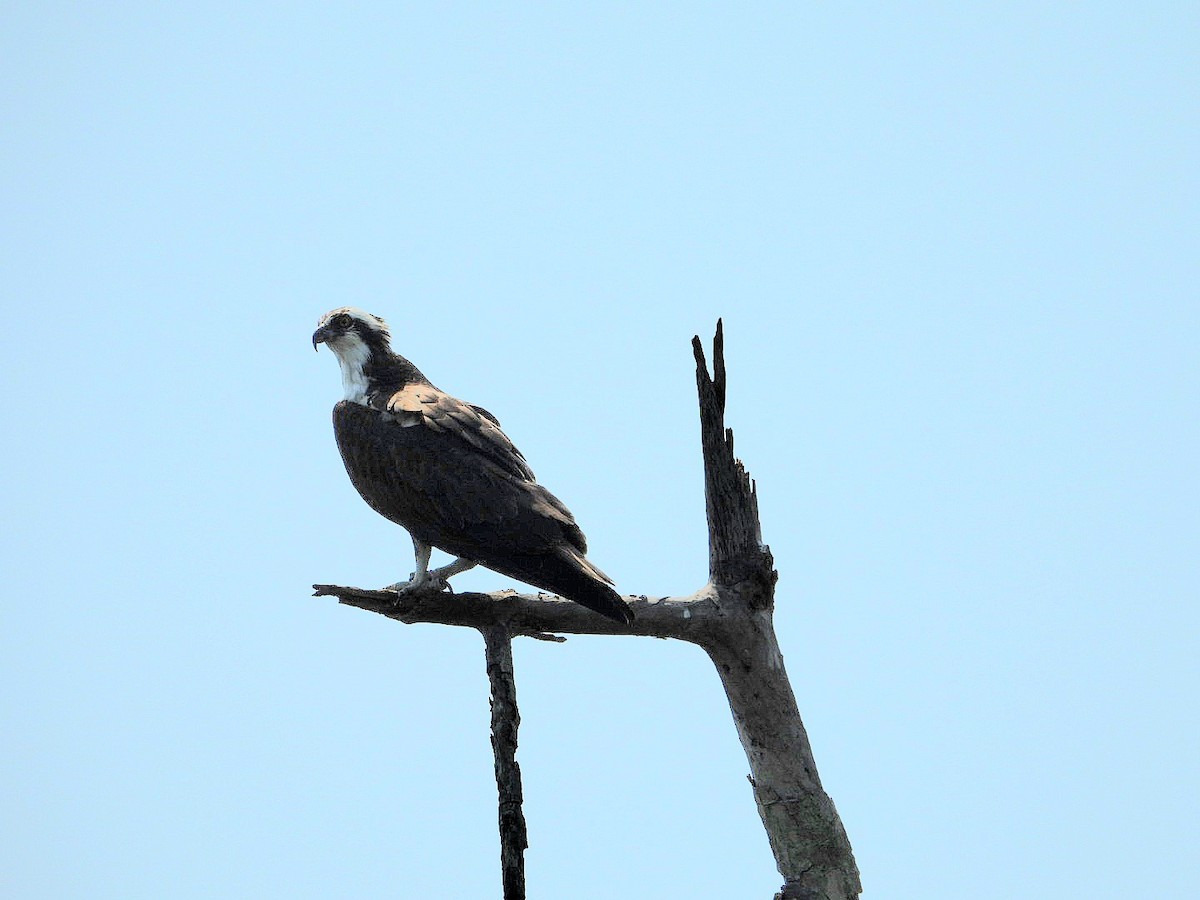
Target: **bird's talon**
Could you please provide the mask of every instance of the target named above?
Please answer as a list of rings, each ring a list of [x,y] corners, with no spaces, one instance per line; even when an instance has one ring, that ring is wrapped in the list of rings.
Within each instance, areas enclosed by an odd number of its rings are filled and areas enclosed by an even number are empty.
[[[404,582],[398,582],[387,586],[382,590],[393,591],[400,595],[413,592],[423,587],[429,581],[416,582],[415,576]]]

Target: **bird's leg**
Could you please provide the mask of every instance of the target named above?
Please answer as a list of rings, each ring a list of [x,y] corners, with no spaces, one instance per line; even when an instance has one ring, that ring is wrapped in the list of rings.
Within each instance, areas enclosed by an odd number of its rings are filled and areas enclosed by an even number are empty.
[[[400,582],[387,586],[384,590],[394,590],[398,592],[405,592],[420,589],[430,580],[430,574],[428,566],[432,550],[430,545],[420,541],[416,537],[412,538],[414,548],[416,571],[411,574],[409,581],[405,582]]]
[[[453,590],[449,583],[448,579],[455,575],[468,570],[476,566],[476,562],[460,557],[450,563],[429,572],[429,577],[433,585],[443,590]]]

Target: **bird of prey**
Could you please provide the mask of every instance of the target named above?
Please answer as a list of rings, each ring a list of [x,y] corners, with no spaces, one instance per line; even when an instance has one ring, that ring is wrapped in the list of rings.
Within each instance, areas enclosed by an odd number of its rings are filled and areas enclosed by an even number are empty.
[[[322,342],[332,349],[340,365],[345,395],[332,411],[335,437],[351,482],[371,508],[411,533],[417,568],[409,581],[391,587],[404,592],[428,586],[447,589],[449,578],[478,564],[564,597],[619,622],[630,623],[634,613],[611,586],[612,580],[586,558],[586,539],[565,504],[538,483],[524,457],[503,432],[495,415],[437,389],[411,361],[391,351],[389,328],[381,318],[350,306],[323,315],[312,339],[315,350]],[[433,546],[458,557],[448,565],[430,571],[428,564]]]

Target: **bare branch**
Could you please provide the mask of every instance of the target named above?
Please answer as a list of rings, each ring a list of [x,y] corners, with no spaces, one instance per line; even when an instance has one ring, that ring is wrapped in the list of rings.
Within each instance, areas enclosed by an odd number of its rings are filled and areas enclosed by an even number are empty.
[[[523,812],[523,793],[520,768],[516,758],[520,717],[518,710],[510,634],[501,626],[491,626],[480,629],[485,641],[486,666],[490,687],[491,733],[498,798],[503,895],[504,900],[525,900],[524,852],[528,846],[526,824]]]
[[[343,604],[380,614],[407,624],[428,623],[483,628],[501,625],[512,635],[542,637],[558,634],[633,635],[678,639],[703,644],[708,634],[725,615],[717,603],[715,592],[708,588],[688,597],[670,598],[624,597],[635,611],[635,620],[629,625],[618,623],[579,605],[548,594],[527,595],[509,591],[489,593],[453,593],[423,590],[401,594],[390,590],[375,590],[335,585],[315,584],[313,596],[335,596]]]

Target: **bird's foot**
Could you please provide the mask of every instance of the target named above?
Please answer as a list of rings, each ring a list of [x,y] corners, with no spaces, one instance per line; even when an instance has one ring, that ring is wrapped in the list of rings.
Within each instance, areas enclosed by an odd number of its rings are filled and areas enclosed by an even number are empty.
[[[428,584],[433,588],[439,591],[447,591],[454,594],[454,589],[449,580],[452,575],[456,574],[461,570],[450,565],[432,570],[428,573],[429,579]]]
[[[449,582],[449,578],[472,568],[477,564],[470,560],[459,558],[447,565],[434,569],[426,569],[418,573],[411,573],[409,582],[401,582],[388,586],[385,590],[395,591],[400,595],[420,590],[447,591],[454,593],[454,589]]]
[[[422,572],[419,577],[416,573],[410,573],[409,581],[398,582],[387,586],[382,590],[394,591],[400,594],[409,593],[423,589],[430,585],[431,580],[429,572]]]
[[[430,589],[454,593],[454,589],[447,579],[438,574],[436,570],[429,572],[430,576],[425,585]]]
[[[476,562],[463,558],[459,558],[444,566],[430,570],[428,574],[434,586],[439,590],[443,590],[454,593],[454,589],[448,580],[452,577],[475,567]]]
[[[436,591],[449,591],[453,594],[453,589],[445,575],[439,570],[430,570],[423,573],[421,577],[417,577],[416,573],[410,573],[409,581],[399,582],[387,586],[382,590],[394,591],[400,594],[431,590]]]

